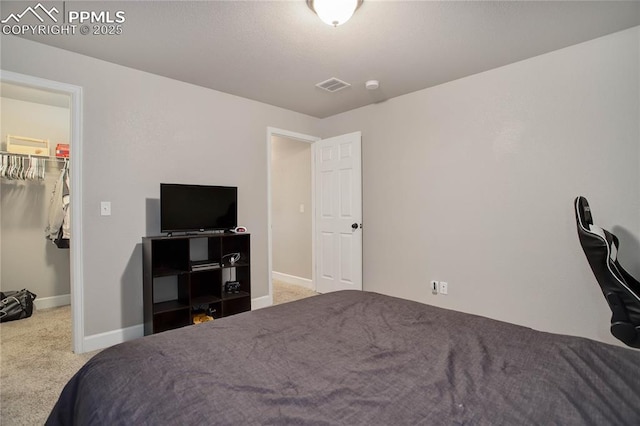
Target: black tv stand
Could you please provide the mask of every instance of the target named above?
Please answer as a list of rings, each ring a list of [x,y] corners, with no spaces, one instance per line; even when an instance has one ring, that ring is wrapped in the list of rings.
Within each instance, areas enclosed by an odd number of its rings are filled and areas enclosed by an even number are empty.
[[[192,324],[194,315],[200,312],[213,312],[213,318],[223,317],[251,310],[250,237],[248,233],[238,234],[218,232],[214,233],[207,232],[185,235],[173,235],[143,238],[143,286],[144,334],[147,335]],[[239,282],[231,291],[226,291],[225,282]],[[239,253],[240,258],[232,264],[229,260],[229,254]]]

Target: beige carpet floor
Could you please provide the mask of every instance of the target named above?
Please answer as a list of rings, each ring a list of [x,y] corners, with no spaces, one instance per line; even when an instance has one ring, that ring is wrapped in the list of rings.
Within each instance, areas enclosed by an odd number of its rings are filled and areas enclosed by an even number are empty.
[[[64,385],[86,361],[97,352],[77,355],[72,352],[71,337],[71,315],[69,305],[64,307],[36,310],[30,318],[0,324],[0,425],[42,425],[60,393]]]
[[[36,310],[30,318],[0,324],[0,425],[12,426],[17,425],[43,425],[47,417],[67,381],[98,351],[77,355],[72,352],[71,337],[71,315],[69,306],[49,309]],[[318,294],[305,288],[274,281],[274,304],[284,303]]]
[[[275,305],[292,301],[312,296],[319,294],[311,290],[301,286],[288,284],[278,280],[273,280],[273,301]]]

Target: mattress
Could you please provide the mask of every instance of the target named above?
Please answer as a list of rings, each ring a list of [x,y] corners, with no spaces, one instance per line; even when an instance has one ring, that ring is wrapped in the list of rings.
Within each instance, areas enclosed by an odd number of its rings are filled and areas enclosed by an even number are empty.
[[[507,323],[370,292],[339,291],[137,339],[107,349],[96,355],[67,383],[46,424],[118,425],[205,424],[237,425],[266,424],[345,425],[557,424],[640,425],[640,352],[582,338],[546,333]]]

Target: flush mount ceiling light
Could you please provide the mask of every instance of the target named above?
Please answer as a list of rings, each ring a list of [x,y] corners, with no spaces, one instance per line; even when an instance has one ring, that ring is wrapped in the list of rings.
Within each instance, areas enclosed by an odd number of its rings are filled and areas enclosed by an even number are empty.
[[[306,0],[307,5],[316,13],[321,20],[329,25],[336,27],[343,24],[351,18],[357,8],[362,4],[363,0]]]

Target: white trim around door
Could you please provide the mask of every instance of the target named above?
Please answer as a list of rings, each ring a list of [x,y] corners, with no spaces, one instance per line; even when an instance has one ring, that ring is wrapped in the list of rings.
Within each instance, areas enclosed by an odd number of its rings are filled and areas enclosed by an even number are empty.
[[[72,348],[75,353],[85,353],[83,294],[84,286],[83,275],[82,203],[82,129],[83,93],[82,87],[54,81],[32,76],[4,70],[0,70],[0,80],[3,82],[66,94],[70,96],[71,136],[70,153],[70,163],[72,172],[70,176],[71,233],[70,246],[70,274],[72,325]]]

